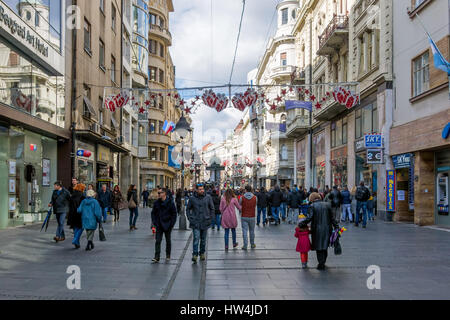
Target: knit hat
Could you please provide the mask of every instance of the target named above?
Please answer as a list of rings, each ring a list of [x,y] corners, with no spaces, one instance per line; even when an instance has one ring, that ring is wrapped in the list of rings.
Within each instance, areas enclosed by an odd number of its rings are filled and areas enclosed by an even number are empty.
[[[298,224],[299,224],[303,223],[306,219],[306,217],[302,212],[298,217]]]
[[[89,190],[86,192],[86,196],[88,197],[92,197],[91,198],[95,196],[95,191],[93,190]]]

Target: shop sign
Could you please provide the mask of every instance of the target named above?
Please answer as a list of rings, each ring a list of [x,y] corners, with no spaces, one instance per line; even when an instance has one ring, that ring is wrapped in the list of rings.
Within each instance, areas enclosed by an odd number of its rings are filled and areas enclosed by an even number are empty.
[[[366,148],[365,145],[365,140],[360,140],[355,142],[355,151],[358,152],[364,150]]]
[[[104,146],[98,145],[98,161],[100,161],[108,163],[110,162],[110,150]]]
[[[450,121],[444,128],[444,129],[442,133],[442,137],[445,141],[450,135]]]
[[[383,162],[383,150],[381,149],[368,149],[367,152],[367,164],[382,164]]]
[[[386,177],[386,211],[389,212],[395,212],[396,210],[395,200],[396,192],[396,177],[395,170],[387,170]]]
[[[365,149],[366,148],[383,148],[384,146],[383,139],[381,134],[374,134],[372,135],[365,135],[364,140]]]
[[[411,153],[407,153],[409,154],[404,154],[392,157],[393,159],[394,167],[395,169],[406,168],[410,168],[412,155]]]

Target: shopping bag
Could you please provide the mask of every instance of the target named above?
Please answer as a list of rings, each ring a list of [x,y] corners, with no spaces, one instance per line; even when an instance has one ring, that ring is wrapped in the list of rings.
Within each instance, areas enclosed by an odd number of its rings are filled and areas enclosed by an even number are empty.
[[[99,228],[99,241],[104,242],[102,241],[106,241],[106,238],[103,227],[100,223]]]
[[[342,253],[342,247],[341,247],[339,239],[337,239],[334,244],[334,251],[335,255],[341,255]]]

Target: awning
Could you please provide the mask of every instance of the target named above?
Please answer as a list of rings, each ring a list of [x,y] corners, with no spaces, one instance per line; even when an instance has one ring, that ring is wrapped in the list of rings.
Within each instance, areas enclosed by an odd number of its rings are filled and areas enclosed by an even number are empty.
[[[88,109],[88,110],[92,115],[96,116],[96,113],[94,108],[93,107],[91,102],[88,97],[84,96],[83,95],[83,100]]]

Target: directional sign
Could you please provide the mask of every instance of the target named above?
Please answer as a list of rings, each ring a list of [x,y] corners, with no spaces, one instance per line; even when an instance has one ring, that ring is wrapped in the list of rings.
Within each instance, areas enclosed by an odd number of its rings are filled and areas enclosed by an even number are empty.
[[[382,148],[384,147],[382,135],[380,134],[375,134],[373,135],[365,135],[365,140],[364,140],[366,149],[367,148]]]
[[[367,164],[382,164],[383,162],[383,150],[381,149],[368,149],[367,152]]]

